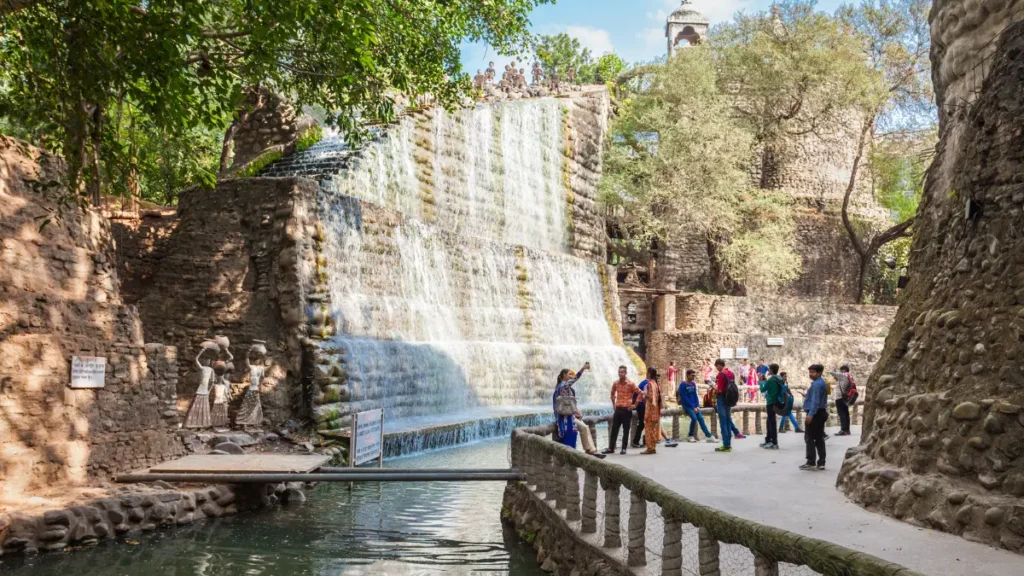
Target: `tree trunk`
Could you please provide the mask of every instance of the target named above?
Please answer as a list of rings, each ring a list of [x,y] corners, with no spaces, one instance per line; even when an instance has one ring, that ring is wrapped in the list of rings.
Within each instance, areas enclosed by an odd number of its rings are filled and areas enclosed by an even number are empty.
[[[870,267],[871,258],[874,254],[866,254],[862,255],[859,255],[860,264],[857,284],[856,301],[857,304],[863,304],[864,302],[865,284]]]
[[[235,120],[230,124],[225,133],[223,138],[219,166],[219,174],[222,178],[226,174],[231,157],[232,142],[240,124],[240,120]]]
[[[101,105],[97,105],[94,109],[92,115],[91,148],[91,161],[92,177],[89,184],[89,191],[93,207],[99,207],[101,203],[102,171],[101,158],[101,153],[103,122],[104,109]]]
[[[706,239],[706,247],[710,265],[709,270],[709,288],[713,293],[718,294],[741,296],[745,295],[745,289],[733,280],[719,257],[719,240],[709,235]]]

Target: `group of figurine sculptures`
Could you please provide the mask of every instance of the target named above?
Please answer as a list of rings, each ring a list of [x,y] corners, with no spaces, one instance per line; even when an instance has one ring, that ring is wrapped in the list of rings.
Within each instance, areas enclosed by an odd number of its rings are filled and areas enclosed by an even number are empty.
[[[525,90],[530,86],[527,82],[525,69],[516,67],[516,61],[506,66],[497,86],[505,91],[518,90]],[[534,62],[532,70],[533,86],[540,86],[545,85],[552,90],[558,90],[563,79],[557,70],[553,70],[549,75],[545,76],[545,72],[539,62]],[[474,84],[479,90],[495,84],[497,75],[494,62],[490,62],[488,68],[484,71],[478,70],[474,78]],[[571,65],[565,72],[565,81],[570,85],[576,82],[576,71]]]
[[[228,406],[230,399],[231,374],[234,370],[234,357],[229,348],[231,344],[226,336],[217,336],[212,340],[203,341],[195,361],[200,373],[200,383],[187,413],[184,428],[224,428],[229,426]],[[254,340],[243,359],[249,374],[250,382],[244,393],[241,405],[236,415],[235,422],[236,427],[257,427],[262,424],[263,412],[260,397],[260,385],[266,368],[267,350],[264,341]]]

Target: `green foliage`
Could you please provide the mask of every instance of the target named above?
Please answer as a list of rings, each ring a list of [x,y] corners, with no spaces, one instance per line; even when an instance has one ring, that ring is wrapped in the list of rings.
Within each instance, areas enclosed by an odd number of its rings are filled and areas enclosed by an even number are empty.
[[[318,125],[314,125],[302,132],[296,140],[295,149],[298,152],[306,150],[323,139],[323,129]]]
[[[271,164],[281,159],[283,155],[279,150],[271,150],[261,154],[252,160],[247,164],[237,173],[237,177],[242,178],[256,177],[260,172]]]
[[[869,164],[876,198],[881,205],[890,210],[893,220],[897,222],[904,222],[916,216],[918,208],[923,192],[925,174],[931,162],[935,139],[935,132],[928,132],[911,141],[883,141],[873,148]]]
[[[103,175],[99,163],[107,166],[106,172],[127,171],[137,167],[111,166],[134,158],[103,146],[121,135],[115,132],[114,111],[126,106],[145,116],[154,133],[178,139],[197,129],[223,130],[237,112],[247,90],[258,85],[290,96],[299,104],[318,105],[328,111],[327,120],[358,140],[366,124],[394,119],[396,97],[432,94],[442,104],[451,105],[470,93],[471,85],[459,62],[461,41],[482,41],[507,54],[525,47],[529,12],[547,0],[516,0],[424,2],[416,0],[229,0],[214,2],[175,0],[37,0],[6,8],[0,29],[0,116],[33,142],[67,157],[72,187],[85,178],[97,196]]]
[[[641,250],[655,241],[682,234],[696,234],[719,244],[723,268],[752,291],[771,290],[797,277],[802,262],[793,250],[793,221],[788,199],[773,191],[753,188],[746,170],[753,156],[753,134],[731,114],[731,97],[720,90],[711,47],[693,47],[681,52],[664,65],[652,67],[640,91],[620,106],[620,116],[613,122],[601,188],[601,200],[616,216],[630,249]]]
[[[598,60],[595,69],[595,82],[602,84],[612,84],[618,77],[628,66],[626,62],[616,54],[611,53],[601,56]]]
[[[586,84],[594,82],[596,67],[589,49],[582,47],[579,40],[564,33],[553,35],[540,35],[535,39],[533,48],[535,57],[547,73],[557,72],[564,80],[566,72],[571,66],[576,72],[576,82]]]

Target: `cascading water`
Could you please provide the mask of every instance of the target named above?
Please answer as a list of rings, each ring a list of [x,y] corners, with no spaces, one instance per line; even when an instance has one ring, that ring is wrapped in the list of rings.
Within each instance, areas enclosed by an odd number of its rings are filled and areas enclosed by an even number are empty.
[[[450,418],[459,413],[480,414],[480,408],[549,406],[555,377],[561,368],[575,368],[590,360],[595,376],[578,386],[582,403],[604,400],[619,364],[630,365],[625,350],[616,344],[607,318],[605,295],[598,263],[571,256],[573,192],[570,188],[569,108],[573,103],[549,99],[480,107],[455,113],[438,111],[402,121],[357,156],[350,168],[322,178],[321,218],[325,228],[324,252],[331,311],[338,334],[321,346],[322,354],[334,356],[339,384],[328,386],[317,411],[321,429],[344,427],[349,413],[383,405],[389,429],[421,423],[424,418]],[[335,152],[342,146],[329,139],[306,152],[308,162]]]

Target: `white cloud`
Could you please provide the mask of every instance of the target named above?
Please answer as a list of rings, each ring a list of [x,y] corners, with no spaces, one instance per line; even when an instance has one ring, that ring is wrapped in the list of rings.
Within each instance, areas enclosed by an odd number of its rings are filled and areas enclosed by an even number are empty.
[[[660,27],[648,28],[642,30],[636,34],[637,39],[643,42],[645,53],[658,53],[662,52],[666,49],[667,41],[664,28]]]
[[[749,10],[754,8],[755,0],[694,0],[693,8],[705,14],[711,22],[713,24],[731,20],[735,13],[742,10]]]
[[[608,30],[599,29],[583,26],[568,26],[566,32],[569,36],[577,38],[583,47],[589,49],[596,58],[608,53],[614,52],[614,47]]]

